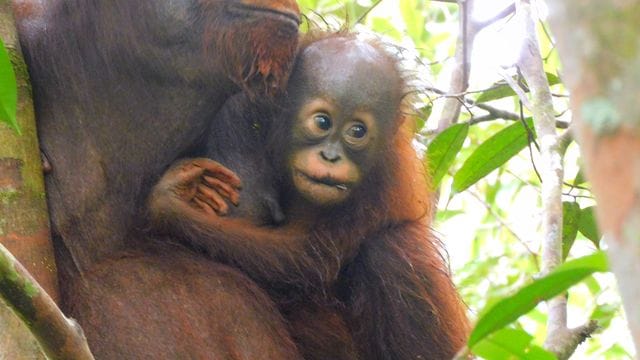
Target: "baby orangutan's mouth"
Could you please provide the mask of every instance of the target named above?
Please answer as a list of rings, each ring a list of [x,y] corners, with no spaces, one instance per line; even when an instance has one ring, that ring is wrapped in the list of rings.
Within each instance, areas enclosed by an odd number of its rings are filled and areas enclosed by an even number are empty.
[[[298,173],[309,181],[315,183],[327,186],[334,187],[342,191],[347,191],[349,188],[346,183],[340,181],[330,176],[316,177],[311,176],[303,172],[298,170]]]

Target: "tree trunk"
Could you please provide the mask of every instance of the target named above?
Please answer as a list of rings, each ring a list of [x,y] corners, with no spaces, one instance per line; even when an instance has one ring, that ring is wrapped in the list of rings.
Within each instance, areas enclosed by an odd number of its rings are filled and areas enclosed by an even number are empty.
[[[54,300],[58,298],[57,277],[49,231],[49,224],[39,147],[37,137],[33,105],[27,70],[20,51],[13,19],[10,1],[0,0],[0,37],[9,52],[16,76],[18,87],[17,119],[23,135],[18,135],[13,129],[4,124],[0,124],[0,241],[28,270]],[[36,341],[22,321],[4,304],[0,304],[0,358],[13,359],[45,359]]]
[[[557,0],[549,0],[551,21],[564,69],[563,79],[571,91],[571,105],[576,128],[576,135],[582,151],[588,177],[598,202],[598,221],[607,244],[611,267],[617,278],[629,325],[636,348],[640,350],[640,253],[640,29],[640,1],[617,1],[583,0],[570,2]]]

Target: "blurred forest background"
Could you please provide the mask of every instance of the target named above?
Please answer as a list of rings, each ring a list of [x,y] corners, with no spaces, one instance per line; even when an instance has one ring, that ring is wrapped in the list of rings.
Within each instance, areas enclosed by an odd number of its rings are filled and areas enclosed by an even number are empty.
[[[301,10],[311,22],[323,27],[339,27],[347,23],[350,29],[379,34],[402,46],[407,59],[413,60],[421,99],[417,127],[418,146],[429,159],[439,196],[437,217],[434,226],[446,247],[457,286],[469,308],[470,315],[475,321],[492,304],[513,294],[540,277],[543,236],[541,229],[544,207],[541,203],[540,154],[531,122],[531,112],[512,88],[527,89],[516,65],[525,34],[515,20],[513,1],[492,0],[476,1],[474,9],[468,9],[468,22],[461,26],[462,13],[455,1],[406,0],[396,1],[350,0],[299,0]],[[540,2],[532,2],[539,49],[551,91],[564,173],[562,191],[563,251],[568,260],[595,253],[600,247],[600,237],[594,218],[595,201],[583,174],[578,146],[566,132],[571,123],[567,92],[561,80],[562,70],[552,35],[546,23],[548,9]],[[573,354],[574,359],[631,359],[635,353],[613,274],[606,272],[597,272],[585,277],[568,291],[568,327],[573,328],[595,320],[599,327]],[[518,356],[518,349],[501,349],[499,338],[473,351],[490,359],[547,358],[546,354],[531,355],[532,348],[539,351],[547,336],[547,304],[542,302],[508,325],[502,334],[510,344],[523,342],[524,352]],[[461,56],[469,59],[468,87],[457,94],[452,91]],[[459,103],[460,115],[445,120],[450,100]],[[466,38],[459,37],[463,25],[468,33]],[[464,40],[465,48],[455,45]]]

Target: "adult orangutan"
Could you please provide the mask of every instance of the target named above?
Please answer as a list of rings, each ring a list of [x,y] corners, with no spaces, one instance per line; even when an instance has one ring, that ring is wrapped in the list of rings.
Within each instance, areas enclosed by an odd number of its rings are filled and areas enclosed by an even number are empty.
[[[45,178],[64,310],[79,320],[98,359],[183,358],[249,359],[264,356],[276,359],[296,359],[300,358],[272,301],[243,274],[210,261],[189,249],[173,245],[139,248],[135,243],[153,243],[140,228],[144,204],[152,185],[173,160],[201,151],[211,120],[228,97],[241,90],[258,99],[276,94],[287,81],[298,40],[299,10],[294,0],[51,0],[15,0],[15,12],[33,86],[41,148],[53,169]],[[232,306],[238,316],[221,320],[220,314],[233,314]],[[233,337],[217,336],[223,331],[233,332]]]
[[[255,218],[220,216],[228,211],[224,198],[237,202],[239,181],[217,162],[203,158],[181,160],[167,172],[150,195],[150,214],[156,227],[182,239],[191,246],[204,249],[214,260],[242,270],[267,291],[287,321],[289,332],[305,359],[450,359],[464,344],[468,329],[465,311],[452,283],[437,240],[429,226],[431,207],[428,186],[421,164],[411,146],[411,133],[405,114],[408,109],[407,85],[399,66],[399,60],[378,41],[359,39],[356,35],[339,33],[312,37],[302,46],[287,89],[288,94],[266,132],[268,152],[246,154],[245,164],[260,163],[261,159],[272,160],[272,169],[259,168],[254,176],[269,180],[273,174],[278,175],[279,201],[288,222],[278,226],[255,226]],[[231,110],[220,112],[236,119],[245,114],[245,121],[237,121],[239,128],[249,129],[259,111],[249,111],[235,100]],[[243,161],[237,159],[224,164],[248,173],[242,168]],[[237,131],[237,142],[247,141],[247,131]],[[220,184],[223,178],[228,178],[228,185]],[[207,156],[221,156],[219,151]]]
[[[286,83],[297,44],[299,11],[295,0],[109,0],[56,0],[44,2],[35,0],[16,0],[16,16],[33,86],[41,147],[53,170],[46,178],[48,201],[56,243],[57,259],[64,275],[74,275],[86,270],[115,250],[126,246],[149,190],[169,164],[177,158],[190,154],[202,147],[204,137],[213,117],[228,97],[242,89],[255,96],[273,95]]]

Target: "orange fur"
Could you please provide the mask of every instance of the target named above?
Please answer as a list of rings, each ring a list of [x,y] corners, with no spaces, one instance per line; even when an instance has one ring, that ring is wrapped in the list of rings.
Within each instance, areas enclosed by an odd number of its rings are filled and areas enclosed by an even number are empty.
[[[289,223],[275,227],[259,227],[242,218],[228,218],[206,213],[191,205],[189,197],[176,196],[172,187],[200,186],[199,175],[188,181],[176,180],[175,169],[170,169],[156,188],[165,190],[152,196],[151,212],[156,228],[181,237],[192,246],[204,249],[214,260],[229,264],[244,272],[269,293],[288,322],[289,332],[306,359],[449,359],[464,345],[469,329],[464,307],[455,290],[441,246],[430,227],[433,207],[429,193],[430,187],[423,165],[412,146],[412,131],[400,104],[392,126],[385,126],[382,144],[373,149],[373,164],[360,183],[343,203],[328,208],[296,205],[295,187],[285,186],[281,196]],[[269,132],[269,155],[276,172],[289,175],[292,122],[296,121],[285,105],[283,113],[275,117]],[[308,40],[303,40],[299,53],[319,39],[346,37],[352,40],[357,35],[348,33],[315,34]],[[294,67],[288,91],[298,91],[297,83],[299,67]],[[369,41],[380,53],[385,52],[379,41]],[[391,55],[384,55],[393,61],[398,61]],[[338,67],[341,59],[334,59]]]

